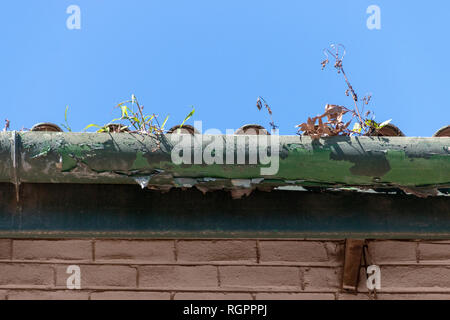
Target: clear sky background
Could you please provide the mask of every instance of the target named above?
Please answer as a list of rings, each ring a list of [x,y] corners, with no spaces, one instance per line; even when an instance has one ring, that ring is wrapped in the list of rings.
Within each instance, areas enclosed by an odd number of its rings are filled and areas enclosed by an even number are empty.
[[[246,123],[258,123],[268,127],[269,119],[267,113],[257,110],[255,103],[258,96],[263,96],[273,109],[275,123],[279,126],[281,134],[296,134],[295,125],[322,112],[326,103],[352,106],[352,100],[344,94],[346,86],[331,64],[322,72],[320,63],[324,58],[322,50],[332,43],[344,43],[347,49],[344,68],[360,97],[369,92],[373,95],[371,106],[379,122],[390,119],[408,136],[430,136],[442,126],[450,124],[449,86],[450,82],[450,0],[413,1],[371,0],[309,1],[257,0],[151,0],[3,0],[0,5],[0,92],[2,105],[0,109],[0,126],[5,118],[11,119],[11,129],[29,128],[37,122],[63,123],[65,106],[69,106],[69,122],[74,131],[80,131],[89,123],[103,124],[118,116],[115,105],[135,94],[148,113],[155,112],[163,118],[170,113],[168,126],[179,124],[194,106],[197,112],[192,120],[203,120],[203,128],[236,129]],[[66,27],[67,7],[73,4],[81,8],[81,30],[70,30]],[[366,25],[368,5],[378,5],[381,10],[381,30],[369,30]]]

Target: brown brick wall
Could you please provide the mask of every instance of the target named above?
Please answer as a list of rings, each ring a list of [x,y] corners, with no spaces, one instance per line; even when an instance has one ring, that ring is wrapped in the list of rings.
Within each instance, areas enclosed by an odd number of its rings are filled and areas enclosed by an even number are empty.
[[[360,280],[359,293],[355,295],[341,292],[340,287],[344,254],[344,240],[265,240],[261,239],[231,240],[126,240],[81,239],[61,240],[28,240],[0,239],[0,299],[149,299],[153,300],[182,299],[249,299],[253,300],[276,299],[324,299],[328,300],[369,299],[363,275]],[[450,241],[386,241],[369,241],[369,250],[372,261],[381,267],[381,289],[378,293],[378,299],[450,299]],[[65,284],[69,276],[66,272],[69,265],[78,265],[81,270],[81,289],[69,290]]]

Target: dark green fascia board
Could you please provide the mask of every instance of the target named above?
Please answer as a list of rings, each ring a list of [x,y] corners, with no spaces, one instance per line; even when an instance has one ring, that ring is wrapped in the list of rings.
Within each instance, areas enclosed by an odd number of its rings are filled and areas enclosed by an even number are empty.
[[[400,137],[331,137],[314,141],[304,136],[274,136],[198,135],[194,136],[177,134],[157,136],[123,133],[67,133],[10,131],[0,133],[0,182],[10,182],[14,184],[27,183],[139,184],[153,188],[188,187],[194,186],[206,190],[241,188],[290,186],[389,187],[431,187],[448,188],[450,184],[450,137],[430,138]],[[230,164],[220,163],[207,164],[203,161],[196,164],[174,164],[171,156],[174,148],[189,150],[192,159],[202,151],[226,162],[226,145],[233,146]],[[273,166],[277,149],[279,150],[279,169],[275,174],[264,175],[261,170],[272,165],[250,164],[249,159],[258,157],[257,138],[266,140],[272,138]],[[236,164],[236,159],[245,154],[245,163]],[[220,152],[217,143],[222,144],[224,150]]]
[[[19,202],[16,197],[14,185],[0,182],[0,238],[71,238],[75,237],[168,238],[320,238],[441,239],[450,239],[450,197],[434,197],[422,198],[404,194],[358,193],[351,191],[307,192],[297,192],[278,190],[271,192],[256,191],[238,200],[231,198],[228,192],[220,191],[203,194],[194,188],[183,190],[175,188],[165,193],[147,189],[141,190],[138,185],[54,184],[21,184]]]

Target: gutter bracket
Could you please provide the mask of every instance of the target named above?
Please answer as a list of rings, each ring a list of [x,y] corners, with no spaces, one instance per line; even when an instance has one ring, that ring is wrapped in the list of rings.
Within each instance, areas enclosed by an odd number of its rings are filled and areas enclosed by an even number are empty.
[[[343,271],[342,278],[342,290],[348,292],[356,293],[357,291],[361,266],[361,262],[363,253],[363,248],[366,240],[360,239],[346,239],[345,246],[345,251]]]

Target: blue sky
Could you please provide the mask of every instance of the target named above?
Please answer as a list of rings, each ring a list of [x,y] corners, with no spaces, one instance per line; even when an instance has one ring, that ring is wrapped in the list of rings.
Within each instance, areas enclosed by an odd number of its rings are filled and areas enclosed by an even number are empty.
[[[416,1],[348,0],[335,1],[197,0],[182,1],[106,0],[15,0],[2,2],[0,6],[0,64],[1,68],[0,87],[1,100],[0,125],[5,118],[11,119],[11,129],[29,128],[37,122],[63,123],[65,106],[69,105],[69,122],[74,131],[80,131],[89,123],[103,124],[118,116],[115,105],[135,94],[148,113],[155,112],[163,118],[170,113],[168,127],[181,123],[193,104],[196,109],[195,120],[203,120],[203,128],[236,129],[245,123],[258,123],[268,127],[269,118],[266,113],[258,111],[255,104],[258,96],[263,96],[273,109],[275,122],[280,128],[280,134],[295,134],[295,125],[322,112],[326,103],[352,106],[352,99],[345,96],[345,83],[330,65],[321,72],[322,50],[331,43],[344,43],[347,49],[344,68],[359,96],[371,92],[373,96],[370,107],[379,122],[390,119],[408,136],[430,136],[441,127],[449,124],[450,104],[448,97],[450,74],[448,55],[450,51],[449,32],[450,2],[445,0]],[[68,5],[78,5],[81,10],[81,30],[69,30],[66,26]],[[366,25],[368,5],[378,5],[381,10],[381,30],[369,30]]]

